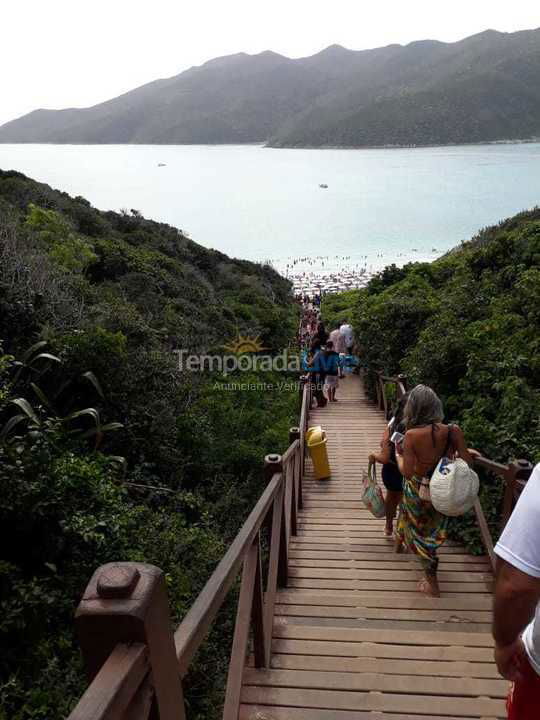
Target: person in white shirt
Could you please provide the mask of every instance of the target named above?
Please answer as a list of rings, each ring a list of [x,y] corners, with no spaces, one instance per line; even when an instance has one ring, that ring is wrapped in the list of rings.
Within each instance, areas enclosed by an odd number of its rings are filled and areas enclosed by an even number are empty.
[[[495,588],[493,633],[495,641],[495,659],[501,675],[513,683],[508,702],[508,720],[537,720],[540,716],[540,464],[535,467],[495,548],[498,559],[497,575]]]
[[[343,337],[346,349],[347,354],[351,355],[353,350],[354,341],[353,336],[353,330],[350,324],[345,323],[340,326],[340,332]]]
[[[335,329],[330,332],[329,339],[333,344],[333,348],[342,358],[339,367],[339,377],[342,378],[344,377],[343,369],[342,365],[344,356],[346,351],[345,339],[341,332],[339,324],[338,324]]]

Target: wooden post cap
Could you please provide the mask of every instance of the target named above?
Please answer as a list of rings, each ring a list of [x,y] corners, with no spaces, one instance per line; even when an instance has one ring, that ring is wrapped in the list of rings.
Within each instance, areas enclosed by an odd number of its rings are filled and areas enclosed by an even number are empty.
[[[152,678],[151,683],[155,693],[154,708],[149,717],[158,717],[162,720],[185,720],[184,703],[178,661],[176,656],[164,572],[151,564],[128,562],[113,562],[98,568],[92,576],[76,612],[76,627],[88,678],[91,683],[107,661],[118,644],[140,643],[146,646]],[[121,713],[122,718],[141,716],[140,708],[141,696],[136,693],[131,698],[127,711]],[[119,718],[120,714],[112,711],[104,713],[109,717]],[[91,717],[104,717],[100,709]],[[131,687],[128,682],[122,691],[129,694],[126,688]]]
[[[527,460],[523,459],[515,459],[515,465],[517,469],[517,478],[523,480],[527,480],[532,472],[533,468],[532,463]]]
[[[296,440],[300,438],[300,432],[298,427],[293,427],[289,429],[289,443],[291,444]]]
[[[101,598],[108,599],[116,598],[121,599],[129,598],[132,594],[140,578],[140,574],[138,569],[132,565],[128,564],[116,564],[104,567],[101,571],[97,580],[97,593]]]
[[[269,481],[272,479],[273,475],[282,471],[282,456],[274,453],[265,456],[264,463],[264,468],[265,478]]]
[[[532,463],[524,459],[516,459],[513,464],[515,469],[515,474],[514,499],[517,500],[528,481],[533,469]]]

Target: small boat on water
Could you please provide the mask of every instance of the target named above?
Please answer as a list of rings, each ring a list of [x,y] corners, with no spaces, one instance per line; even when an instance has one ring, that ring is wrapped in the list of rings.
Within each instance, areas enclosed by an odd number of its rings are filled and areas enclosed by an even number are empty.
[[[158,163],[158,167],[164,167],[167,165],[164,163]]]
[[[319,184],[319,187],[323,189],[327,189],[328,187],[328,185],[324,183],[320,183],[322,184]]]

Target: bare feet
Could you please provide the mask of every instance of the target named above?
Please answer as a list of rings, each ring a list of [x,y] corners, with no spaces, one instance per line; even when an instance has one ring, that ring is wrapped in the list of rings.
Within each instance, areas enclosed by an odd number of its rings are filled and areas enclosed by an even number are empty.
[[[389,526],[387,523],[384,529],[384,533],[386,537],[393,537],[393,526],[391,523]]]
[[[418,584],[418,590],[423,594],[430,597],[440,597],[440,590],[438,584],[437,578],[433,576],[426,576],[421,579]]]

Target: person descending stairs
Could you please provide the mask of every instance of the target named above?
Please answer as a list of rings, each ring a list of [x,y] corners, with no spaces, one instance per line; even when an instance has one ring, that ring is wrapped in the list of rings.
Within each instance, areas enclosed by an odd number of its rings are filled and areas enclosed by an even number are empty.
[[[493,642],[491,634],[492,576],[488,556],[472,557],[459,544],[449,541],[440,548],[440,599],[420,595],[417,588],[422,572],[410,555],[395,554],[392,540],[383,536],[384,520],[374,519],[362,505],[360,475],[373,448],[377,447],[386,424],[383,414],[366,399],[360,377],[348,374],[340,387],[340,402],[311,410],[309,425],[322,426],[327,434],[331,479],[316,481],[308,459],[303,483],[304,501],[298,517],[298,534],[290,538],[288,587],[277,591],[270,669],[245,668],[239,720],[374,720],[388,716],[394,720],[449,720],[459,718],[506,718],[505,701],[509,685],[500,676],[493,661]]]

